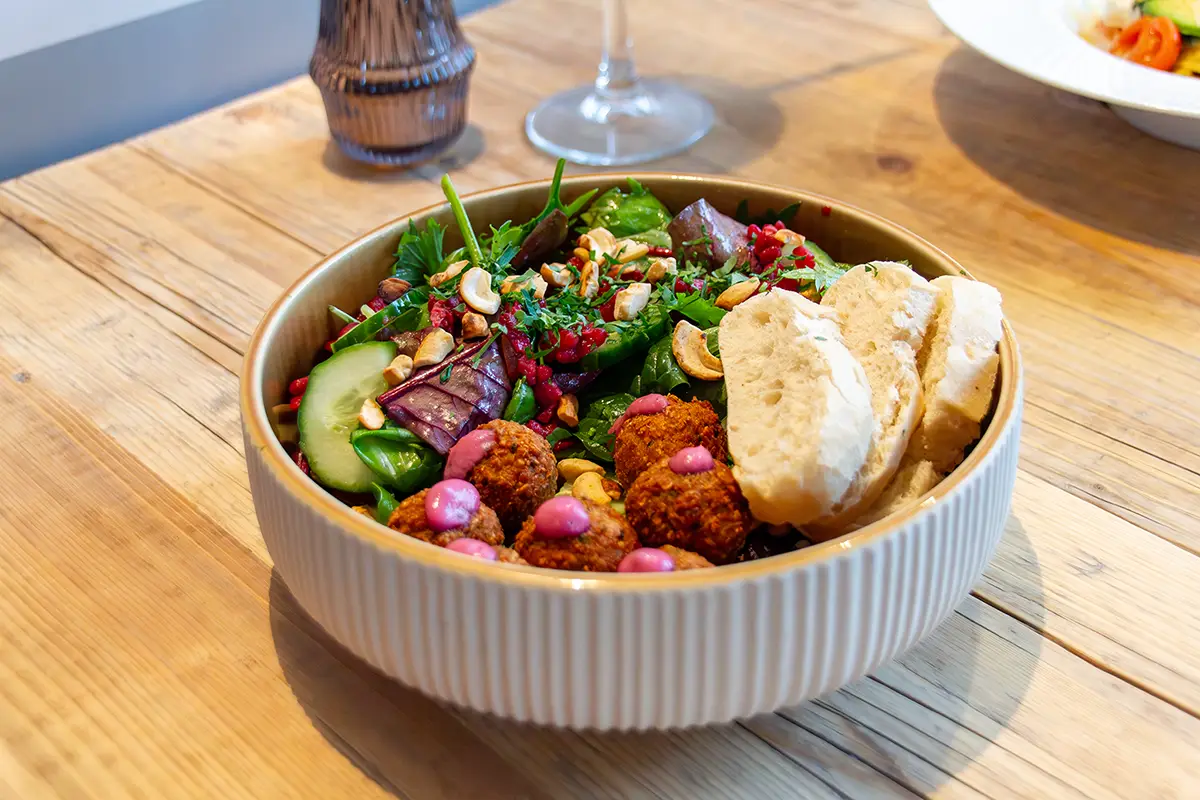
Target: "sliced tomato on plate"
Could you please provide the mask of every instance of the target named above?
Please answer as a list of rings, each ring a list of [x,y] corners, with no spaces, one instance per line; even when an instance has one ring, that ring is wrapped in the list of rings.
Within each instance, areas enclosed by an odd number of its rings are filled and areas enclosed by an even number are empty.
[[[1178,27],[1173,21],[1165,17],[1141,17],[1123,29],[1117,36],[1112,46],[1111,52],[1127,60],[1159,70],[1170,70],[1179,58],[1182,46],[1182,38]]]

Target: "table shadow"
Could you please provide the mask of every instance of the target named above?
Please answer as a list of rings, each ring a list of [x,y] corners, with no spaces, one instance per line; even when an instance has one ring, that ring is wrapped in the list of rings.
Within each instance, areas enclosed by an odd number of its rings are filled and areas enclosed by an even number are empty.
[[[437,739],[438,753],[452,749],[458,736],[478,767],[493,758],[509,765],[537,757],[540,780],[582,791],[606,779],[607,770],[592,766],[620,758],[622,787],[655,787],[669,774],[673,785],[702,793],[739,770],[752,769],[754,763],[730,746],[730,725],[663,733],[579,733],[518,723],[442,705],[376,671],[333,640],[300,607],[276,572],[270,586],[272,636],[284,677],[315,728],[356,767],[383,788],[400,797],[419,796],[420,784],[436,780],[438,764],[414,758],[413,748]],[[779,712],[781,717],[897,781],[897,792],[908,785],[905,764],[892,755],[898,747],[934,766],[945,784],[989,747],[1020,706],[1040,652],[1042,637],[973,597],[927,640],[875,674],[826,698]],[[1016,559],[1035,593],[1025,598],[1034,615],[1025,621],[1036,629],[1044,622],[1038,559],[1019,521],[1012,517],[1006,531],[1006,563]],[[940,740],[927,734],[929,726],[912,730],[912,738],[881,744],[903,720],[940,716],[957,722],[953,734]],[[803,767],[804,747],[783,744],[751,719],[737,724]],[[1027,647],[1013,647],[985,625],[1007,624],[1028,635]],[[888,717],[889,730],[879,731],[880,713]],[[481,754],[478,739],[491,747]],[[543,796],[531,783],[529,794]]]
[[[934,99],[937,116],[948,137],[976,165],[1032,202],[1094,228],[1125,238],[1185,254],[1200,255],[1200,205],[1195,196],[1200,183],[1200,153],[1151,138],[1116,117],[1103,104],[1035,83],[961,47],[944,60],[934,81]]]
[[[485,149],[485,135],[480,127],[469,122],[461,137],[445,152],[429,160],[405,167],[376,167],[356,161],[348,157],[331,139],[327,141],[322,157],[322,164],[332,172],[344,178],[358,182],[385,183],[426,182],[448,171],[464,168],[482,155]]]
[[[1037,555],[1019,519],[1010,516],[999,552],[976,588],[996,597],[990,575],[1004,568],[1021,574],[1019,620],[972,594],[931,636],[876,673],[822,699],[778,712],[785,718],[835,746],[848,751],[908,790],[924,796],[951,782],[990,748],[1023,704],[1046,640],[1038,632],[1045,624],[1043,584]],[[911,777],[920,761],[925,781],[916,786]]]

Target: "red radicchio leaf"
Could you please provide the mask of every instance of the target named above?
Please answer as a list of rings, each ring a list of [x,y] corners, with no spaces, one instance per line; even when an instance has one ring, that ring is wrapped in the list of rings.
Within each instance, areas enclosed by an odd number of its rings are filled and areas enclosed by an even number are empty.
[[[493,341],[484,349],[486,341],[471,345],[439,364],[416,372],[407,381],[382,394],[377,400],[388,415],[396,422],[421,438],[440,454],[445,455],[459,438],[484,423],[500,417],[510,395],[511,387],[498,344]]]

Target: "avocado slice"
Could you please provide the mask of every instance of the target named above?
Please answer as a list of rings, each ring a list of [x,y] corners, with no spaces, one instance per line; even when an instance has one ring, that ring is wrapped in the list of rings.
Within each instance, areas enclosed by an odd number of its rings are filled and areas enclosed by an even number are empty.
[[[1200,5],[1192,0],[1146,0],[1141,5],[1143,16],[1164,17],[1171,19],[1177,26],[1183,35],[1192,36],[1200,36]]]

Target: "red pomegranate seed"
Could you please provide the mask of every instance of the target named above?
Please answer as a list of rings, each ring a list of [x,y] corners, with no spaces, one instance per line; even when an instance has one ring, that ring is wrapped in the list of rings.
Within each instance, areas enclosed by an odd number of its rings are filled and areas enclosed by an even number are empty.
[[[529,420],[526,424],[527,427],[544,438],[551,432],[549,428],[535,420]]]
[[[592,326],[585,329],[582,335],[585,342],[592,347],[596,347],[602,345],[608,337],[608,332],[601,328]]]
[[[552,411],[562,396],[563,392],[556,384],[549,380],[537,383],[534,389],[535,400],[540,408]]]
[[[750,224],[747,229],[747,234],[751,236],[757,236],[762,234],[762,229],[759,225],[755,224]]]
[[[574,443],[569,439],[564,439],[554,444],[552,448],[554,452],[561,452],[570,448]]]
[[[538,422],[542,424],[547,425],[553,421],[555,410],[554,408],[546,408],[537,415],[535,419]]]
[[[567,263],[581,270],[585,263],[577,256],[573,256],[569,259],[568,259]]]
[[[303,399],[303,395],[299,395],[291,398],[289,405],[292,411],[298,411],[300,407],[301,403]]]
[[[777,228],[773,225],[768,224],[761,230],[765,237],[773,237],[777,232]]]
[[[537,381],[539,384],[547,382],[552,378],[553,372],[549,366],[543,364],[538,366],[537,371]]]
[[[386,301],[379,297],[374,297],[367,304],[369,308],[376,312],[380,311],[389,304]]]
[[[525,356],[518,357],[518,370],[525,379],[527,383],[535,383],[537,376],[537,365],[535,361]]]
[[[830,216],[832,212],[832,207],[827,205],[821,208],[821,214],[826,217]]]
[[[662,247],[650,247],[648,253],[649,256],[658,257],[662,257],[664,258],[673,256],[673,249]]]
[[[293,456],[293,460],[305,475],[311,477],[311,470],[306,457],[301,450],[297,449]]]
[[[768,247],[758,253],[760,260],[767,264],[773,263],[781,254],[781,249],[777,244]]]
[[[306,376],[293,380],[289,385],[288,390],[290,395],[293,396],[303,395],[306,390],[308,382],[308,377]]]
[[[572,349],[579,343],[579,335],[570,329],[561,329],[559,332],[559,348]]]

